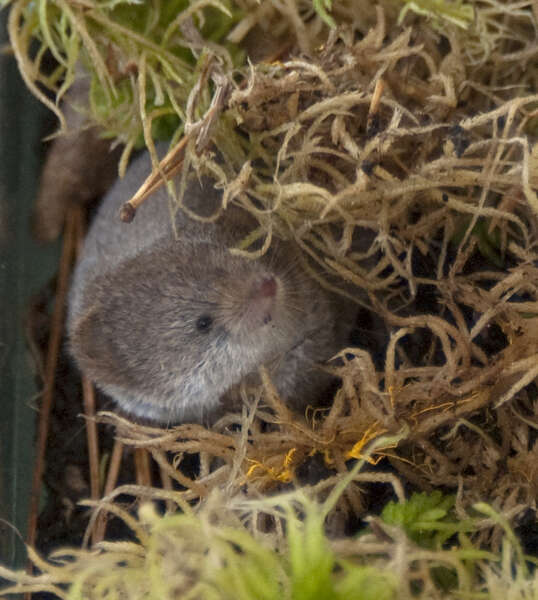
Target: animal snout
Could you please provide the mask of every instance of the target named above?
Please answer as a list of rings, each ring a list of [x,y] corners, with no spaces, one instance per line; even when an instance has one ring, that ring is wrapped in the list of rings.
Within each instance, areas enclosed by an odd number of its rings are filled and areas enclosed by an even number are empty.
[[[249,312],[255,322],[265,325],[272,321],[273,315],[278,289],[278,283],[275,277],[271,275],[268,275],[253,282],[249,296]]]

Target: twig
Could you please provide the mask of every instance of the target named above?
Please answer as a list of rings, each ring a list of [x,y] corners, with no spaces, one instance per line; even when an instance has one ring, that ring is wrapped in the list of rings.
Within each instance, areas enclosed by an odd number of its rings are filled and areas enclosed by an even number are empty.
[[[189,140],[189,136],[184,136],[178,144],[173,149],[169,151],[161,161],[158,170],[152,172],[144,182],[137,192],[131,199],[124,203],[120,209],[120,218],[123,222],[128,223],[132,222],[140,205],[169,179],[176,175],[181,169],[183,164],[185,148]]]
[[[95,500],[99,499],[100,488],[99,475],[99,449],[97,427],[95,420],[95,395],[93,385],[89,379],[83,376],[82,378],[83,394],[84,409],[86,420],[86,429],[88,445],[88,455],[90,474],[90,482],[91,498]]]
[[[64,310],[69,284],[71,266],[75,255],[76,243],[76,228],[80,218],[81,208],[74,205],[67,212],[62,253],[60,261],[54,308],[51,320],[51,327],[46,360],[45,375],[36,445],[36,460],[34,465],[28,522],[26,544],[32,547],[35,543],[42,481],[45,464],[45,457],[51,411],[53,406],[56,369],[62,339]],[[27,567],[28,572],[32,572],[32,567],[29,563]]]
[[[116,438],[111,457],[109,468],[103,494],[105,497],[112,492],[116,485],[121,464],[124,444]],[[99,512],[96,518],[90,520],[85,537],[84,544],[86,544],[89,532],[91,531],[92,544],[94,545],[103,540],[106,528],[107,518],[106,512]]]
[[[136,448],[134,452],[134,456],[136,476],[136,481],[138,485],[147,486],[151,486],[151,472],[150,468],[149,455],[147,450],[143,448]]]

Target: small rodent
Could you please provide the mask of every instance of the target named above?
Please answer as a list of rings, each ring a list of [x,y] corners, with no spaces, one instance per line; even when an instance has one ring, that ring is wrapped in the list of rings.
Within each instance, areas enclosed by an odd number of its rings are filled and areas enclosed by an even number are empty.
[[[239,209],[227,209],[215,223],[200,223],[179,210],[175,218],[177,238],[173,230],[168,193],[163,186],[140,207],[132,224],[122,223],[118,217],[119,207],[137,191],[152,168],[147,152],[132,163],[122,180],[118,180],[104,199],[88,233],[74,273],[69,300],[68,327],[70,350],[81,370],[128,413],[165,424],[175,423],[189,419],[201,420],[218,407],[221,396],[248,375],[257,373],[259,365],[266,365],[281,396],[296,404],[312,402],[330,378],[317,366],[344,346],[351,323],[344,323],[340,304],[301,269],[293,244],[280,241],[258,261],[232,255],[228,249],[249,231]],[[200,214],[210,214],[222,194],[205,180],[192,179],[185,193],[185,203]]]

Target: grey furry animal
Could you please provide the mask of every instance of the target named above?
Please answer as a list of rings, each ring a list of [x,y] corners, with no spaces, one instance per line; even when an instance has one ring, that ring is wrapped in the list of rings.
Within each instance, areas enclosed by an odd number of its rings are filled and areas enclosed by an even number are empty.
[[[283,241],[257,261],[231,255],[228,249],[248,231],[238,209],[226,210],[217,223],[200,223],[179,211],[176,218],[177,238],[173,230],[167,192],[163,187],[140,207],[132,224],[121,223],[118,216],[119,207],[132,196],[151,170],[149,157],[146,153],[133,162],[123,179],[118,181],[105,198],[89,230],[80,259],[75,269],[69,301],[68,326],[70,350],[81,370],[128,413],[167,424],[192,419],[201,420],[219,406],[219,398],[246,376],[255,375],[260,365],[266,365],[280,394],[297,405],[313,401],[330,379],[318,366],[343,346],[350,323],[342,323],[341,306],[300,268],[294,246]],[[190,207],[206,215],[219,200],[219,191],[195,178],[189,185],[185,195]]]

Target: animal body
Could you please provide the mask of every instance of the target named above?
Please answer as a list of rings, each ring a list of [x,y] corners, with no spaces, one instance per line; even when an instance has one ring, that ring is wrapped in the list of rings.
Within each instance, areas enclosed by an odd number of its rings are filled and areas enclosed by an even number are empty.
[[[215,223],[203,223],[192,219],[180,210],[175,217],[175,236],[167,190],[163,186],[139,208],[133,223],[122,223],[118,217],[119,207],[136,192],[152,168],[147,153],[134,160],[123,179],[118,181],[104,199],[92,223],[74,273],[69,301],[68,326],[70,350],[80,368],[127,413],[166,424],[205,417],[217,408],[225,393],[247,376],[255,376],[260,365],[266,365],[281,396],[295,404],[312,402],[326,385],[329,377],[318,365],[344,346],[349,323],[342,323],[341,305],[301,269],[293,244],[280,241],[258,261],[232,255],[228,250],[250,230],[240,209],[227,209]],[[208,215],[221,197],[207,180],[192,179],[184,196],[191,209]]]

